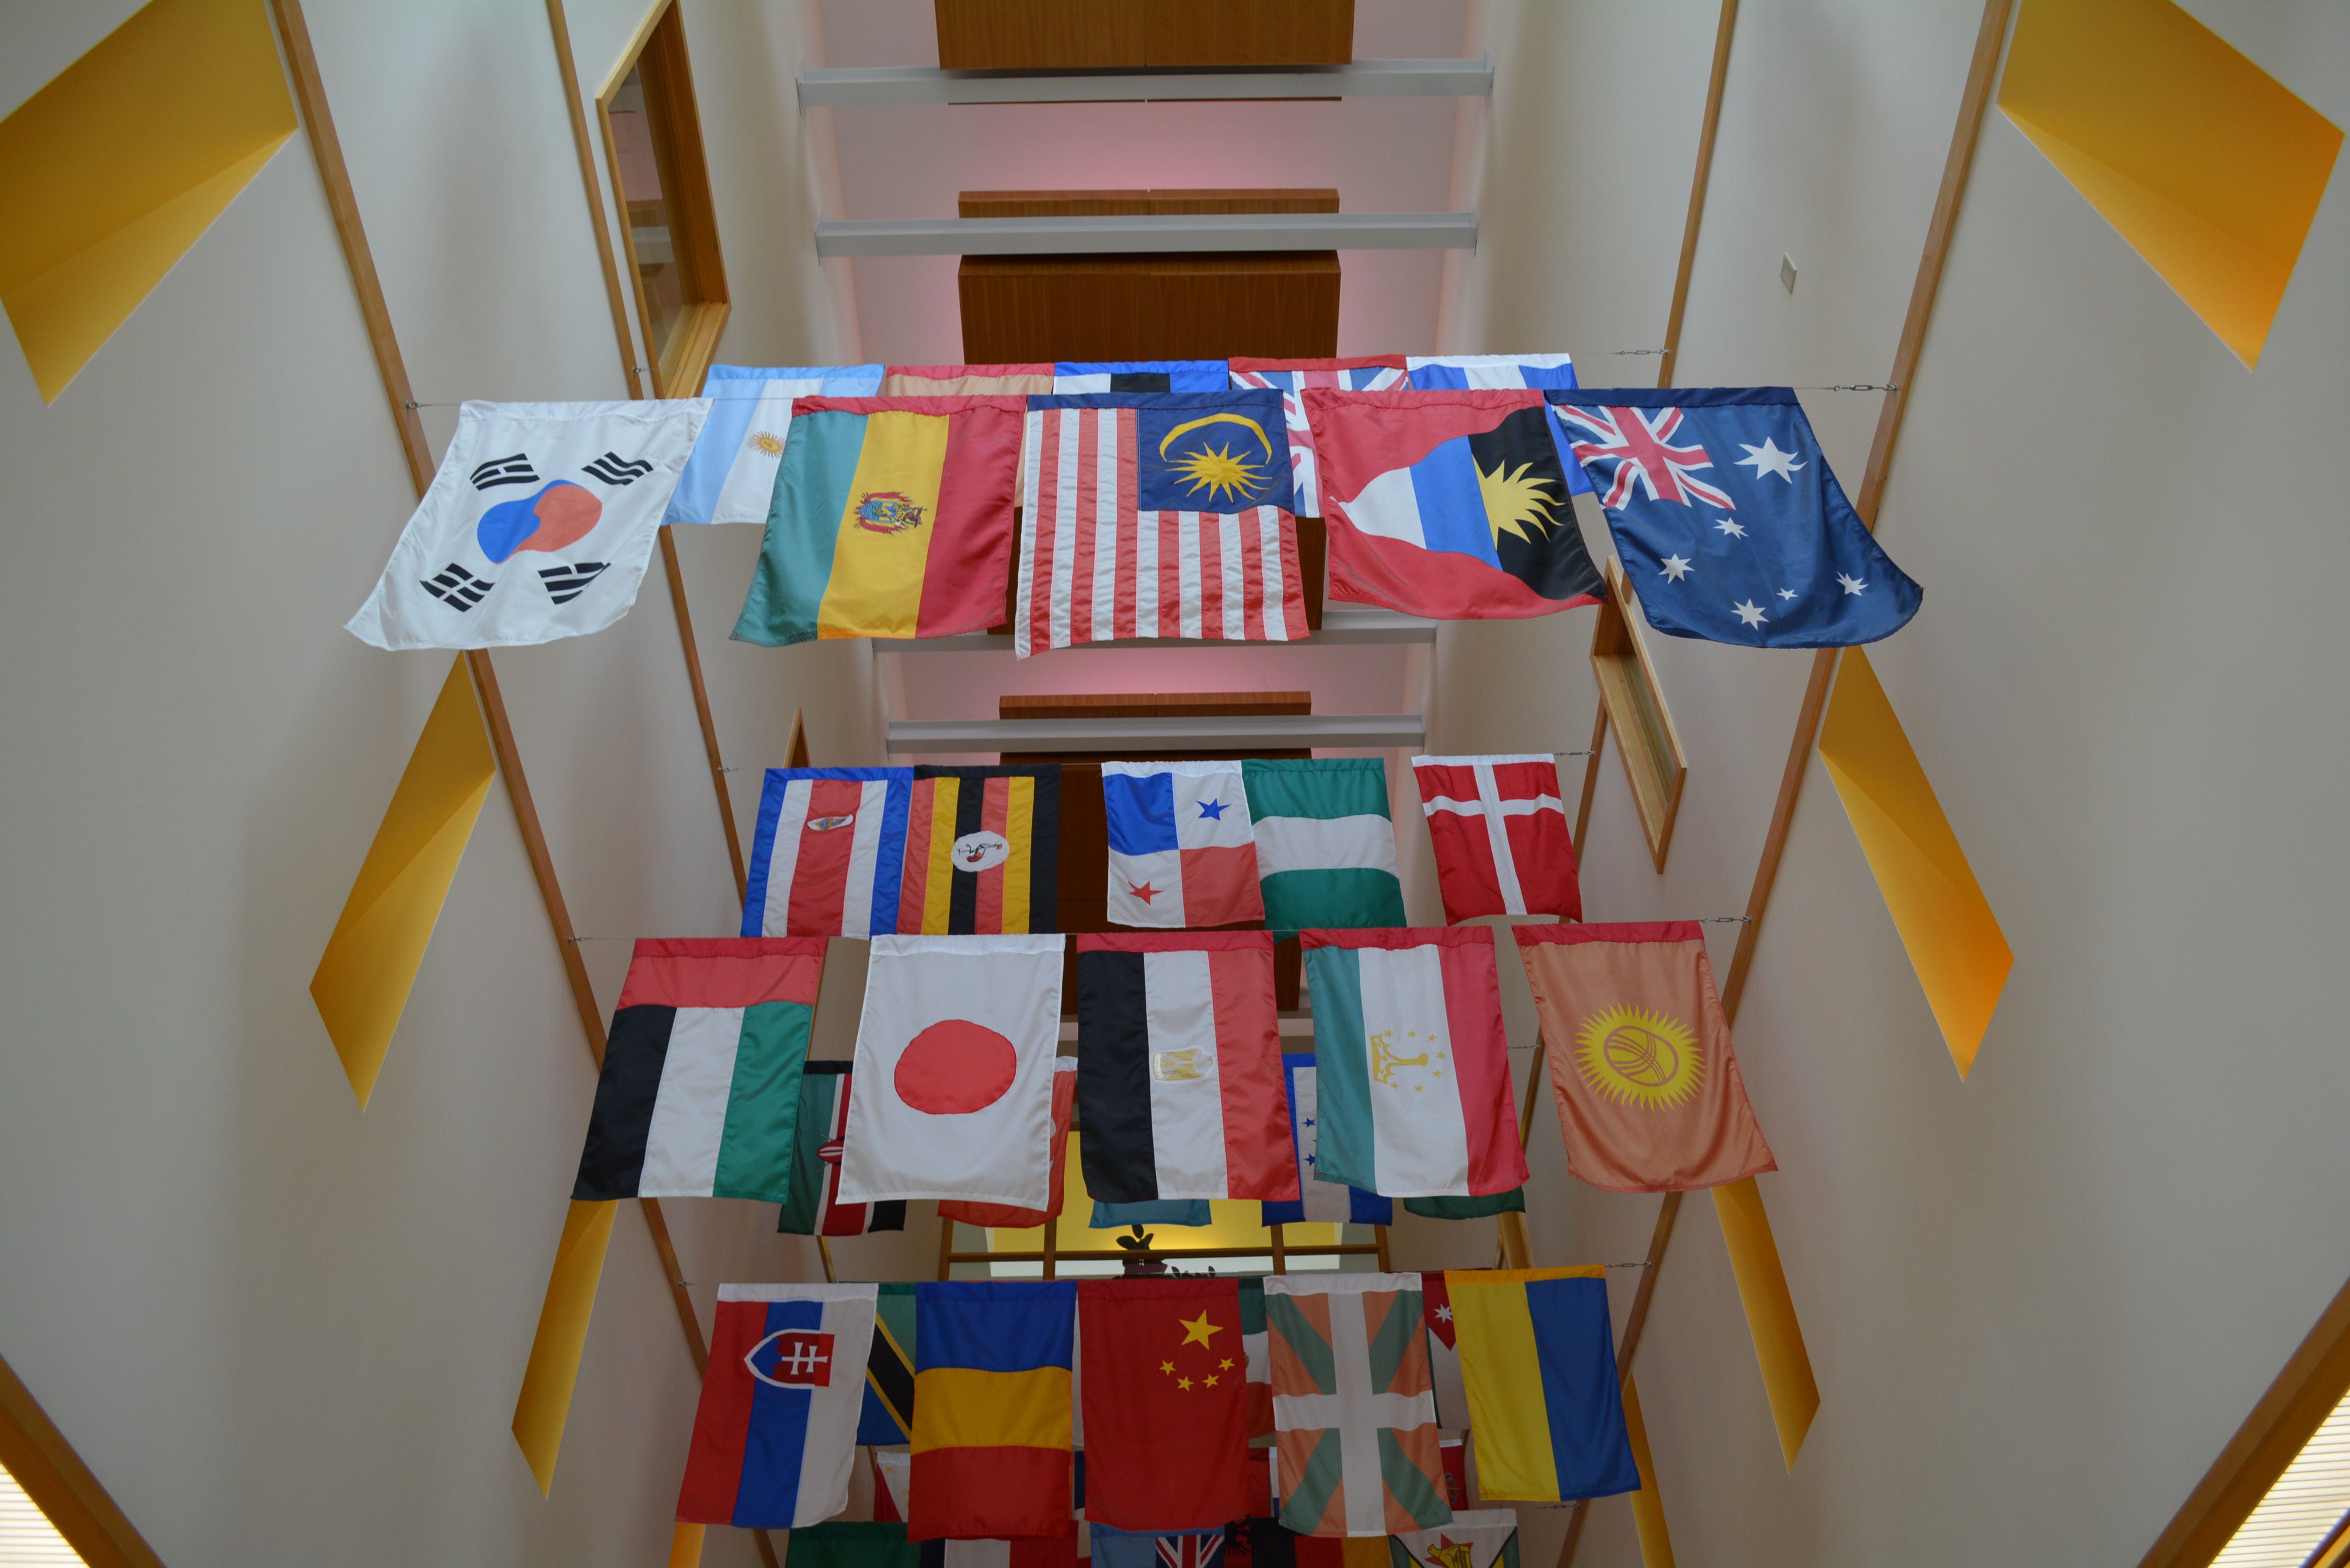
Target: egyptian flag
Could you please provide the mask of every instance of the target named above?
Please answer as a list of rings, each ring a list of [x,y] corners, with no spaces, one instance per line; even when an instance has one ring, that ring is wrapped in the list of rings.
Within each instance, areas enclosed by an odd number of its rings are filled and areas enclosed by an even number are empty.
[[[1268,931],[1083,934],[1075,939],[1078,988],[1078,1096],[1087,1189],[1098,1199],[1112,1203],[1221,1199],[1295,1199],[1300,1192],[1285,1135],[1288,1116],[1273,973],[1274,938]]]
[[[1491,914],[1553,914],[1569,921],[1581,919],[1581,908],[1572,836],[1560,791],[1555,755],[1538,753],[1471,756],[1414,756],[1412,766],[1427,818],[1447,923]]]
[[[809,1062],[804,1064],[793,1153],[791,1196],[781,1207],[777,1231],[805,1235],[846,1236],[905,1229],[905,1204],[901,1201],[843,1204],[837,1201],[841,1155],[852,1076],[851,1064],[840,1061]]]
[[[1059,766],[955,767],[925,765],[914,768],[895,929],[899,935],[1009,934],[1057,929],[1057,862],[1060,774]]]
[[[1329,597],[1441,619],[1522,618],[1603,601],[1605,587],[1585,546],[1569,499],[1572,465],[1561,456],[1541,390],[1392,391],[1352,394],[1308,389],[1304,396],[1320,462],[1329,542]]]

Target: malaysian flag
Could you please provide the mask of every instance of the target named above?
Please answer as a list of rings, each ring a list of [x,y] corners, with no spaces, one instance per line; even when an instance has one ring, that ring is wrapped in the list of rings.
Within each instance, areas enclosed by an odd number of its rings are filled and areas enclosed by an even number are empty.
[[[1265,388],[1280,390],[1293,469],[1296,515],[1321,517],[1317,468],[1311,431],[1299,392],[1308,387],[1356,391],[1377,390],[1409,386],[1407,362],[1401,356],[1375,356],[1360,358],[1287,360],[1240,358],[1230,361],[1231,384],[1236,388]]]
[[[1279,395],[1267,389],[1205,394],[1038,396],[1029,399],[1024,462],[1024,526],[1014,628],[1015,654],[1121,639],[1164,638],[1284,642],[1307,635]]]

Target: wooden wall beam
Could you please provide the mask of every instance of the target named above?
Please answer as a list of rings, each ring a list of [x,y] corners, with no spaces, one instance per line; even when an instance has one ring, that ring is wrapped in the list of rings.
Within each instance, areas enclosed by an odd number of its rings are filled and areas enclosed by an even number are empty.
[[[89,1568],[162,1568],[161,1562],[6,1362],[0,1358],[0,1464]]]
[[[1669,307],[1658,384],[1659,388],[1673,386],[1679,348],[1694,267],[1725,89],[1739,0],[1721,0],[1708,91],[1675,285]]]

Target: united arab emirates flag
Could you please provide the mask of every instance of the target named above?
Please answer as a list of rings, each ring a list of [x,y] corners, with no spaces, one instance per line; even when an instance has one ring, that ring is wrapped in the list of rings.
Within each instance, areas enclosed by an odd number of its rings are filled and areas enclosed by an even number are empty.
[[[783,1202],[790,1199],[799,1089],[823,962],[824,940],[811,938],[639,940],[616,1010],[572,1198],[590,1201],[638,1197],[723,1197]]]
[[[1243,763],[1243,782],[1253,820],[1266,927],[1284,937],[1308,928],[1399,927],[1406,923],[1383,759],[1374,757],[1290,760],[1247,759]]]

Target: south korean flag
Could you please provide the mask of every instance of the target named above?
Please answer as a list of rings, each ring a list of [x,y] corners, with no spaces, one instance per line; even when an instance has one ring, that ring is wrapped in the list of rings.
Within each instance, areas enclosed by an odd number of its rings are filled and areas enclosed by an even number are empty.
[[[604,629],[634,604],[665,509],[711,406],[707,399],[662,401],[542,404],[465,403],[439,471],[396,545],[382,578],[346,629],[383,649],[470,649],[535,644]]]

